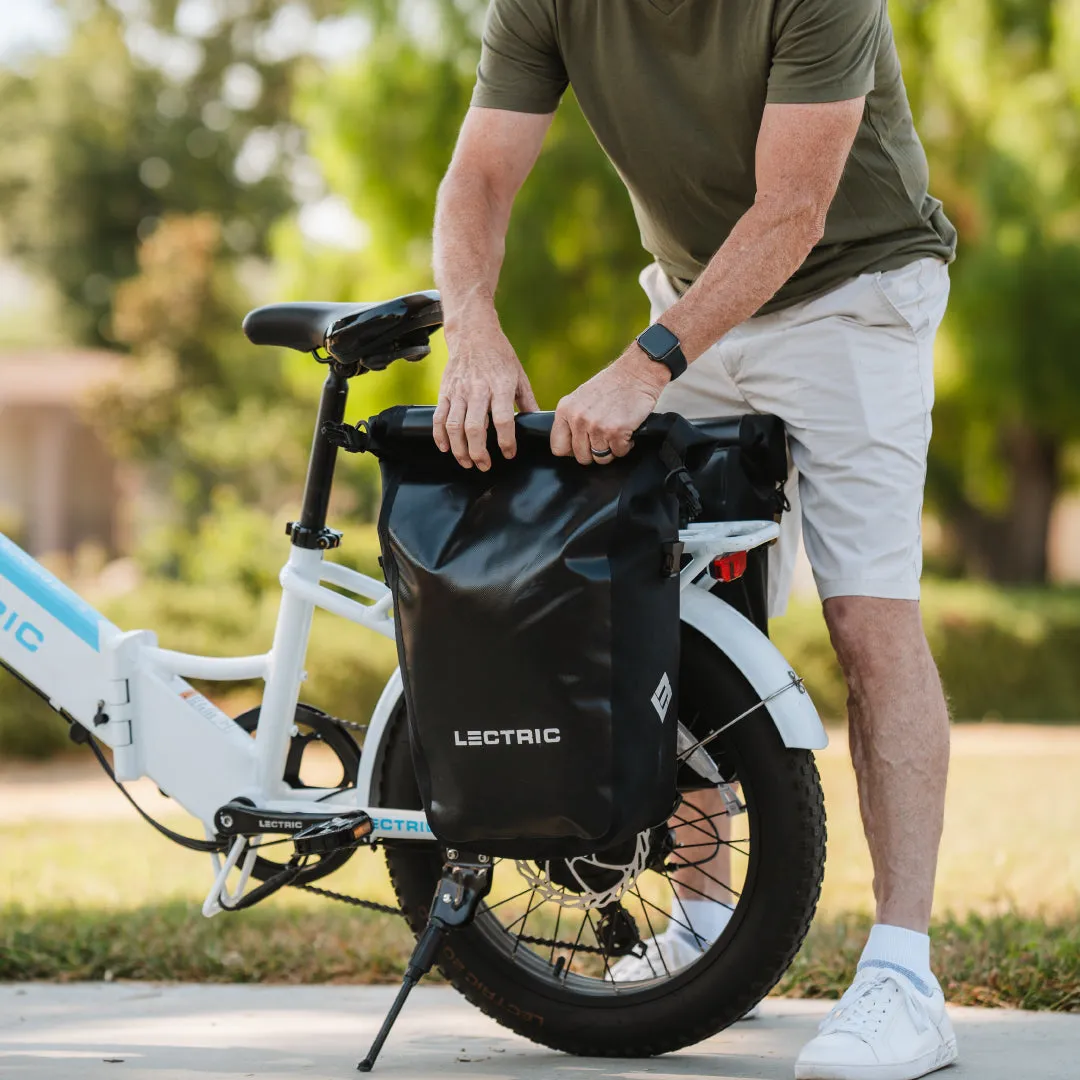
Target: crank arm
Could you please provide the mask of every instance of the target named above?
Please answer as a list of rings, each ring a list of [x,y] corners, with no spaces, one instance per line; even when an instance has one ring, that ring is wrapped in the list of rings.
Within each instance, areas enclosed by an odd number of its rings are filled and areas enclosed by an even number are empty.
[[[214,822],[218,835],[223,837],[254,836],[269,834],[287,834],[307,845],[302,854],[321,854],[339,847],[354,845],[370,835],[372,828],[371,818],[364,811],[341,815],[337,814],[259,809],[239,800],[226,804],[216,812]]]

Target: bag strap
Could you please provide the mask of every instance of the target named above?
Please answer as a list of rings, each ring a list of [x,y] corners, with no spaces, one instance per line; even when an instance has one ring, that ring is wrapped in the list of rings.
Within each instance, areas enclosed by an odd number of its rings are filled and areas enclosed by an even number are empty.
[[[674,492],[680,503],[680,527],[685,527],[702,513],[703,506],[700,494],[687,468],[685,460],[686,445],[685,440],[680,437],[679,427],[675,425],[668,432],[659,450],[659,456],[662,463],[669,471],[665,479],[665,487]]]

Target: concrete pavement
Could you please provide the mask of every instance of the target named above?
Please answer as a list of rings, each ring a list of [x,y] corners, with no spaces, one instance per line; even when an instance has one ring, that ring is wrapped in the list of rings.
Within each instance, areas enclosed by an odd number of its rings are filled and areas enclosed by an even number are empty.
[[[26,1080],[238,1080],[263,1076],[281,1080],[351,1078],[393,995],[392,987],[316,986],[295,987],[120,984],[0,985],[0,1078]],[[828,1008],[828,1003],[769,1000],[760,1019],[744,1023],[688,1050],[652,1060],[577,1059],[551,1052],[510,1034],[476,1011],[448,987],[421,987],[414,993],[373,1074],[389,1080],[429,1080],[434,1077],[484,1078],[488,1080],[673,1080],[678,1077],[717,1080],[789,1080],[796,1051]],[[952,1013],[961,1045],[962,1065],[940,1074],[950,1080],[1074,1080],[1080,1076],[1080,1016],[957,1008]]]

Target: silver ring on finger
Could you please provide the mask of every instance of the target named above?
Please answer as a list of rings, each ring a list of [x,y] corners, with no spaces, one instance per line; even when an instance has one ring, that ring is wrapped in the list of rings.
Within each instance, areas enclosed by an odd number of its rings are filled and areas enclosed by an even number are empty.
[[[607,448],[600,450],[590,447],[591,454],[595,459],[602,460],[606,459],[612,456],[613,452],[611,448]]]

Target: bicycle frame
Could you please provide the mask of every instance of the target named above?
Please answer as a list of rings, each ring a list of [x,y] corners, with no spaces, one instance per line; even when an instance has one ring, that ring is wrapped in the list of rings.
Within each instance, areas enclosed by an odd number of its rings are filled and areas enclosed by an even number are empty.
[[[0,662],[49,701],[53,708],[84,727],[113,750],[116,778],[124,782],[147,776],[214,835],[214,814],[228,802],[245,796],[259,809],[319,813],[363,810],[374,825],[370,839],[431,839],[424,812],[378,806],[377,773],[390,721],[403,695],[399,671],[390,678],[371,717],[355,788],[293,790],[282,779],[304,672],[304,662],[315,608],[323,609],[393,639],[391,595],[385,584],[324,558],[338,536],[326,527],[326,512],[337,449],[321,436],[323,422],[342,419],[348,381],[332,369],[324,389],[307,478],[302,517],[291,527],[292,549],[280,576],[282,598],[271,648],[266,654],[234,658],[204,657],[160,648],[152,630],[122,631],[0,533]],[[753,624],[707,592],[711,581],[704,572],[711,559],[771,542],[779,532],[776,523],[757,521],[694,525],[680,535],[691,561],[682,571],[683,618],[731,656],[761,696],[787,745],[819,748],[828,742],[808,695],[784,691],[803,688],[782,657]],[[256,737],[247,736],[225,713],[188,683],[190,678],[222,682],[262,678],[265,684]],[[225,863],[215,861],[217,892],[242,850],[238,845]],[[367,603],[345,596],[334,589],[344,589]]]

